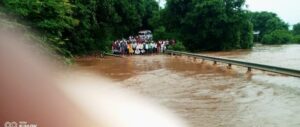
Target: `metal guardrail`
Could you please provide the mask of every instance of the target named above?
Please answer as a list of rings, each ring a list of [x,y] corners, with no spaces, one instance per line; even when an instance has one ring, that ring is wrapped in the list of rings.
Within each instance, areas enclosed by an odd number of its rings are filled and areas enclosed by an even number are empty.
[[[287,75],[289,76],[300,77],[300,70],[293,69],[280,67],[273,66],[261,64],[248,62],[236,60],[229,59],[217,57],[215,57],[204,55],[191,53],[185,52],[174,51],[170,50],[166,50],[165,53],[175,55],[184,55],[196,58],[199,58],[205,60],[209,60],[215,62],[215,63],[218,62],[224,63],[229,65],[230,68],[232,66],[230,65],[235,65],[239,66],[246,67],[251,71],[252,67],[254,69],[266,71],[276,73]]]

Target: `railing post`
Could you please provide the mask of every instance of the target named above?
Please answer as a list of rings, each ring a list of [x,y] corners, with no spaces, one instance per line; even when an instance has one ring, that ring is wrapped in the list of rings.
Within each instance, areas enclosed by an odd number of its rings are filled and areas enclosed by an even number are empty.
[[[232,69],[232,64],[228,64],[228,68],[227,66],[228,69]]]
[[[216,65],[217,63],[217,61],[214,61],[213,65]]]
[[[249,67],[248,66],[247,73],[249,73],[253,70],[251,69],[253,68]]]

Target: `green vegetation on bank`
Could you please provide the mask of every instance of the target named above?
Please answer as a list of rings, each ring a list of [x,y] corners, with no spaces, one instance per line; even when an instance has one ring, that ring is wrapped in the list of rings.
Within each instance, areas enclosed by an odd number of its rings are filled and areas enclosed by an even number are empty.
[[[154,0],[44,0],[40,1],[24,0],[1,0],[0,5],[1,11],[13,16],[17,17],[18,21],[23,23],[27,26],[29,26],[33,29],[38,31],[48,44],[53,46],[58,53],[65,56],[70,56],[71,54],[80,55],[89,54],[102,51],[109,50],[110,48],[111,41],[118,38],[126,37],[141,29],[150,29],[149,20],[159,8],[157,2]]]
[[[172,45],[168,47],[169,50],[180,51],[185,51],[186,49],[182,42],[179,41],[178,43],[177,41],[175,45]]]
[[[41,39],[59,54],[63,56],[70,57],[73,55],[85,55],[110,50],[112,41],[116,39],[124,38],[137,33],[138,30],[147,29],[152,30],[155,39],[176,39],[178,43],[170,48],[176,50],[200,51],[213,50],[247,49],[253,47],[253,40],[265,44],[285,44],[295,42],[300,43],[300,23],[295,25],[293,31],[289,31],[289,25],[279,18],[276,14],[269,12],[250,12],[244,9],[245,4],[245,0],[167,0],[165,8],[160,8],[156,0],[39,0],[35,1],[29,0],[0,0],[0,11],[4,14],[16,17],[15,21],[26,26],[31,30],[38,32]],[[253,31],[260,31],[258,36],[253,37]]]
[[[55,55],[54,57],[57,59],[59,59],[66,64],[70,64],[73,62],[71,57],[73,56],[70,54],[65,55],[60,53],[70,53],[66,51],[61,51],[64,50],[60,48],[55,46],[48,43],[45,42],[47,42],[47,38],[45,38],[39,34],[36,33],[31,30],[30,29],[29,27],[23,24],[17,22],[10,16],[0,11],[0,24],[1,32],[15,32],[19,35],[21,35],[21,37],[20,38],[27,42],[37,42],[35,43],[30,43],[33,44],[37,47],[39,47],[44,50],[41,52],[50,55]],[[56,51],[56,53],[53,53],[53,51]]]
[[[251,21],[252,22],[254,31],[260,32],[257,38],[256,37],[255,42],[261,42],[264,37],[266,34],[270,34],[274,31],[279,30],[284,30],[288,31],[288,27],[289,27],[287,23],[286,23],[277,16],[277,14],[269,12],[251,12],[253,13],[249,13]]]
[[[162,35],[167,36],[161,38],[168,38],[170,35],[178,40],[183,42],[187,49],[191,51],[216,50],[225,50],[245,48],[251,48],[253,44],[252,41],[252,25],[248,16],[247,11],[242,8],[245,2],[244,0],[186,0],[182,1],[174,0],[167,0],[166,7],[157,15],[153,18],[152,22],[156,29],[153,31],[158,32]]]
[[[249,13],[251,21],[254,25],[253,30],[259,32],[259,33],[254,39],[255,42],[259,42],[263,44],[283,44],[296,43],[300,43],[300,23],[293,26],[293,30],[291,32],[289,29],[289,25],[277,16],[277,14],[270,12],[251,12],[253,13]]]
[[[294,36],[293,38],[293,42],[298,43],[300,44],[300,23],[298,23],[293,26],[293,31],[292,32]]]
[[[285,44],[292,43],[293,39],[293,36],[290,31],[284,30],[276,30],[272,32],[264,35],[261,41],[264,44]]]

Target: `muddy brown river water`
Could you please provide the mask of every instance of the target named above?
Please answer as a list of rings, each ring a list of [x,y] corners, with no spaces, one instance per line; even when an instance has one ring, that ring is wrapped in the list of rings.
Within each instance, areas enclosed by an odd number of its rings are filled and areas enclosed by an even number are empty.
[[[124,58],[107,57],[103,59],[85,60],[77,60],[77,68],[81,70],[89,70],[105,76],[117,82],[121,83],[123,87],[133,90],[144,96],[152,98],[160,104],[169,108],[188,122],[193,127],[300,127],[300,79],[298,78],[269,73],[255,70],[251,73],[246,73],[246,68],[234,67],[229,70],[224,64],[213,65],[212,62],[190,59],[186,57],[173,57],[165,55],[152,55],[150,56],[132,56]],[[210,52],[205,54],[266,64],[284,67],[292,68],[300,70],[300,45],[268,46],[257,45],[251,50],[242,50],[226,52]]]

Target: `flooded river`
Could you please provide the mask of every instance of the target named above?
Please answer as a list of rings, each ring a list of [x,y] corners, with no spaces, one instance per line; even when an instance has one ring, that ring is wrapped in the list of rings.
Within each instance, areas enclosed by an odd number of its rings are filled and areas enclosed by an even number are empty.
[[[225,65],[221,64],[215,65],[208,61],[195,60],[185,57],[173,57],[165,55],[153,55],[151,56],[132,56],[124,58],[107,57],[103,59],[95,60],[77,60],[77,69],[89,70],[105,76],[119,83],[124,87],[137,92],[144,96],[152,98],[158,103],[172,110],[179,116],[186,120],[192,127],[300,127],[300,79],[256,70],[251,73],[246,73],[247,69],[233,66],[233,69],[227,69]],[[226,52],[211,52],[205,54],[235,59],[279,66],[297,69],[300,69],[300,45],[286,45],[282,46],[257,46],[250,50],[242,50]]]

